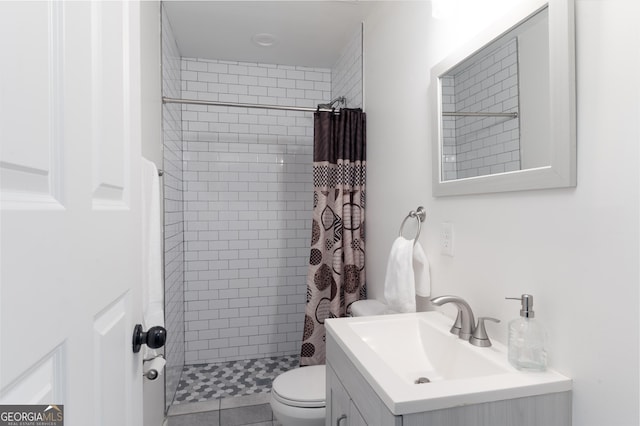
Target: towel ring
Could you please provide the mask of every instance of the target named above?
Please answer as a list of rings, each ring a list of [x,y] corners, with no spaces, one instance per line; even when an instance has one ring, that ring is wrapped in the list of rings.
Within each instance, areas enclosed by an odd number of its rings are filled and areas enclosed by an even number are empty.
[[[417,230],[416,234],[414,238],[414,245],[416,244],[420,235],[421,229],[421,223],[425,220],[426,216],[426,212],[422,206],[419,206],[416,211],[410,211],[408,215],[404,219],[401,224],[399,232],[399,236],[402,237],[404,225],[409,218],[415,218],[417,221]]]

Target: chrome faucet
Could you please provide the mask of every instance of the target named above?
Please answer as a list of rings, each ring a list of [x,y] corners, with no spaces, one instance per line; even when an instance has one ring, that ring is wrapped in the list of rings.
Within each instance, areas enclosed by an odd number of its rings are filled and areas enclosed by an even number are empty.
[[[470,306],[466,301],[459,297],[450,295],[448,295],[432,298],[431,302],[437,306],[441,306],[447,303],[454,303],[459,311],[455,322],[450,331],[451,333],[459,336],[459,338],[467,341],[472,337],[475,327],[475,321],[473,312]]]

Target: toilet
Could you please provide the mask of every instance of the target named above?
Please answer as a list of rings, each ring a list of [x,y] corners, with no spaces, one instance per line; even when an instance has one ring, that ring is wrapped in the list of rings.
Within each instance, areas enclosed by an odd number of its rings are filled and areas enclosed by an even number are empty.
[[[270,402],[275,418],[284,426],[322,426],[325,422],[325,392],[326,370],[325,365],[310,366],[292,369],[276,377],[272,385]]]
[[[276,377],[272,384],[270,403],[275,418],[284,426],[324,426],[325,422],[326,390],[326,370],[325,365],[317,365],[292,369]],[[354,302],[351,306],[351,314],[355,317],[386,314],[392,313],[383,302],[372,299]]]

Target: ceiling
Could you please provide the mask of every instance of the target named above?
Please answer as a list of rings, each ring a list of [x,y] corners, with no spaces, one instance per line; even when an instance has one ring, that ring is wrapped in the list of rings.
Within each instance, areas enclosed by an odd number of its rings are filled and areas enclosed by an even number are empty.
[[[163,1],[164,9],[171,24],[181,56],[213,59],[330,68],[334,65],[348,42],[361,27],[361,23],[376,2],[372,1],[200,1],[175,1]],[[266,33],[275,36],[276,42],[273,46],[261,47],[252,42],[253,35]]]

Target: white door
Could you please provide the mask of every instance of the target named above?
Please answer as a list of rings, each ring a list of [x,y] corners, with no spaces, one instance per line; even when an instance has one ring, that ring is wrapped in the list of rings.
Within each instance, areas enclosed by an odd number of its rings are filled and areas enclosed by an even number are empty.
[[[136,2],[0,2],[0,257],[1,261],[0,324],[0,404],[64,404],[65,426],[106,425],[142,425],[142,359],[131,351],[133,325],[141,321],[141,272],[139,7]]]

